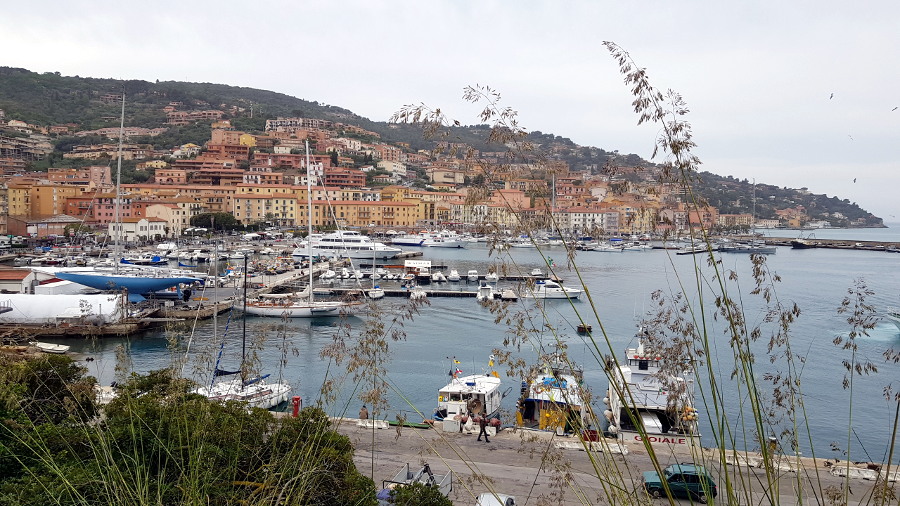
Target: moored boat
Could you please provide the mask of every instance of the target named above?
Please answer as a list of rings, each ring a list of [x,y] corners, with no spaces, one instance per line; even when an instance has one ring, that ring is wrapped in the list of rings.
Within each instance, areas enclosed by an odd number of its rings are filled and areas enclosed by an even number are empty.
[[[445,430],[458,430],[460,423],[466,423],[461,419],[470,415],[478,416],[484,412],[489,419],[496,418],[499,413],[504,394],[501,390],[501,380],[496,371],[466,376],[460,376],[459,361],[453,359],[450,371],[451,381],[438,391],[438,404],[433,416],[435,421],[453,421],[453,427],[444,426]],[[493,356],[488,367],[493,367]]]
[[[36,341],[30,341],[29,344],[34,347],[38,350],[45,353],[58,354],[64,354],[68,352],[71,346],[66,345],[46,342]]]
[[[311,256],[317,256],[362,259],[370,259],[374,257],[385,259],[395,258],[403,251],[399,248],[385,245],[355,231],[339,230],[326,234],[308,234],[307,238],[292,251],[292,258],[305,258]]]
[[[693,380],[687,376],[689,371],[670,372],[665,370],[663,359],[658,353],[643,344],[643,340],[639,339],[638,347],[626,349],[625,362],[612,372],[607,397],[602,400],[609,407],[603,412],[609,423],[608,432],[625,442],[641,442],[645,436],[649,443],[673,446],[688,446],[700,444],[697,412],[693,405]]]
[[[578,299],[583,291],[579,289],[564,287],[554,281],[548,280],[538,280],[531,289],[527,289],[524,296],[530,298],[551,299]]]
[[[521,428],[552,431],[559,433],[579,433],[590,425],[590,408],[586,405],[583,395],[583,369],[569,363],[567,359],[558,354],[552,354],[533,376],[523,381],[521,395],[517,405],[516,426]]]

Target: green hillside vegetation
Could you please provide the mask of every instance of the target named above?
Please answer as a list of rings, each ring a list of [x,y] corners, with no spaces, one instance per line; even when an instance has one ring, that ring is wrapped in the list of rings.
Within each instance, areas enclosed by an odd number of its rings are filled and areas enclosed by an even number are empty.
[[[370,120],[345,109],[270,91],[211,83],[159,82],[72,77],[51,73],[40,74],[17,68],[0,67],[0,108],[6,112],[6,117],[44,126],[73,123],[86,130],[119,126],[121,103],[100,101],[103,95],[125,92],[127,96],[125,125],[151,128],[166,126],[166,117],[162,109],[171,102],[182,102],[181,110],[219,109],[223,111],[236,129],[263,134],[266,118],[295,116],[322,119],[354,125],[376,133],[387,143],[406,143],[413,151],[434,149],[437,141],[465,144],[480,152],[495,152],[503,147],[488,144],[489,125],[453,126],[440,139],[425,139],[418,125]],[[572,173],[599,174],[615,174],[618,168],[642,168],[647,172],[640,176],[631,171],[627,179],[653,181],[655,165],[634,154],[624,154],[595,147],[578,145],[567,138],[534,130],[524,139],[545,154],[547,160],[565,162]],[[762,184],[756,184],[755,216],[760,219],[775,219],[775,210],[803,205],[811,220],[826,219],[836,226],[846,226],[861,220],[868,226],[882,226],[882,220],[848,200]],[[696,184],[698,193],[722,214],[753,213],[753,186],[749,181],[703,172]],[[175,127],[156,137],[131,138],[131,142],[151,145],[157,149],[169,149],[187,143],[204,144],[210,137],[208,125],[203,122]],[[83,138],[66,136],[55,139],[57,152],[34,165],[35,169],[88,165],[95,162],[62,159],[62,154],[79,143],[111,142],[102,138]],[[150,177],[149,173],[135,172],[133,162],[123,165],[123,182],[140,182]],[[367,142],[374,142],[374,138],[346,133]],[[844,215],[842,220],[831,215],[836,212]],[[542,177],[546,174],[533,174],[528,177]],[[371,162],[360,159],[359,164]]]

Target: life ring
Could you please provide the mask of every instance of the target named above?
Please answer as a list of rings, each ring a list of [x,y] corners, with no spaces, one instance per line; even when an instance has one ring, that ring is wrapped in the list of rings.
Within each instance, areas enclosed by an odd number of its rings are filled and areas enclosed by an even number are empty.
[[[537,393],[539,394],[544,392],[544,388],[541,386],[536,386],[534,389],[535,393]]]

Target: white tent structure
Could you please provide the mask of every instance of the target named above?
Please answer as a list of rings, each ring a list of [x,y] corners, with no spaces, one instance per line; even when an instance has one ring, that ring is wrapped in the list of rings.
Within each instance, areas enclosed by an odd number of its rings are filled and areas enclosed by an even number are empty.
[[[44,295],[18,294],[2,294],[0,298],[0,306],[12,308],[0,315],[0,324],[8,323],[27,324],[92,323],[100,324],[115,323],[124,318],[123,306],[125,301],[123,294],[98,294],[94,295],[76,294],[48,294]]]

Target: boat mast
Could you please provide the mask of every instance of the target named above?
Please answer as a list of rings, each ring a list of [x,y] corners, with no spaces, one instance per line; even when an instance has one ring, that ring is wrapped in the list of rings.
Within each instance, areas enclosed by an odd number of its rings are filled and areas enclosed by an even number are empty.
[[[752,204],[751,227],[751,236],[755,236],[755,212],[756,202],[755,189],[756,185],[755,182],[755,178],[753,179],[752,194]]]
[[[122,94],[121,113],[117,162],[116,189],[114,203],[115,210],[114,215],[115,224],[114,245],[114,252],[115,272],[118,273],[120,256],[120,246],[122,230],[120,203],[121,194],[120,189],[124,132],[125,98],[125,92],[123,87]]]
[[[313,266],[312,247],[311,243],[312,239],[312,199],[311,188],[312,190],[311,180],[310,157],[308,139],[305,142],[306,157],[307,187],[307,208],[308,226],[307,245],[309,282],[309,302],[313,303]]]
[[[240,365],[241,369],[242,389],[245,378],[244,368],[246,351],[246,335],[247,297],[247,282],[248,256],[244,255],[244,260],[242,276],[243,276],[243,303],[242,326],[242,357]]]

